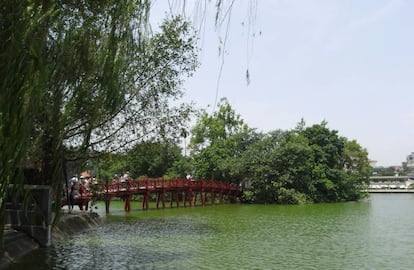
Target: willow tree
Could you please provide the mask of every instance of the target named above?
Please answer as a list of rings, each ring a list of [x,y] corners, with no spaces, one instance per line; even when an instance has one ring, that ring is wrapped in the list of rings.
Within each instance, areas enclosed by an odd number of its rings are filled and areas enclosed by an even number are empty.
[[[148,23],[151,1],[112,1],[108,0],[90,1],[53,0],[33,1],[28,0],[16,1],[9,0],[0,2],[0,103],[0,141],[1,163],[0,167],[1,187],[0,194],[1,226],[4,222],[4,202],[9,193],[8,185],[21,186],[23,180],[22,169],[29,165],[40,169],[42,184],[50,184],[57,190],[61,189],[65,176],[64,164],[67,160],[85,158],[91,153],[118,151],[131,147],[134,142],[150,137],[175,136],[175,131],[181,131],[179,127],[188,116],[190,107],[177,101],[183,93],[180,87],[183,78],[193,72],[197,64],[195,47],[189,24],[178,17],[173,17],[163,22],[158,33],[152,33]]]
[[[29,10],[31,4],[12,1],[1,1],[0,6],[0,110],[0,151],[1,155],[0,174],[1,183],[0,188],[0,226],[3,227],[5,202],[9,192],[9,184],[22,182],[22,171],[15,168],[21,168],[25,156],[33,127],[34,115],[40,107],[41,90],[45,80],[45,64],[42,60],[43,49],[41,45],[41,41],[45,34],[42,26],[45,22],[45,18],[40,14],[42,10]],[[3,229],[0,233],[0,240],[2,240]]]

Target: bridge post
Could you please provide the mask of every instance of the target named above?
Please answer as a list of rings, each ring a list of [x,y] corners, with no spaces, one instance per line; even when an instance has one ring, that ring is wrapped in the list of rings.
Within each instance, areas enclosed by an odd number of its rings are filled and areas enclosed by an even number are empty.
[[[106,214],[109,214],[110,203],[111,201],[111,196],[107,194],[105,196],[105,204]]]
[[[166,191],[163,187],[162,194],[162,199],[161,197],[162,201],[162,208],[165,209],[165,195]]]
[[[197,201],[197,197],[198,193],[196,190],[194,193],[193,199],[192,197],[193,203],[193,205],[196,206]]]
[[[156,206],[157,210],[159,207],[159,203],[161,195],[161,192],[159,192],[157,193]]]
[[[148,210],[149,208],[149,191],[147,190],[144,194],[144,196],[142,204],[142,209],[144,210]]]
[[[130,203],[132,195],[129,194],[125,196],[124,208],[125,212],[130,212],[131,210],[131,205]]]
[[[192,189],[193,188],[189,187],[185,195],[189,203],[189,207],[192,207]],[[186,207],[185,203],[184,206]]]
[[[145,188],[144,197],[142,205],[142,207],[144,210],[148,210],[149,208],[149,200],[150,194],[149,185],[149,181],[147,178],[145,181]]]
[[[179,208],[180,207],[179,194],[179,193],[176,189],[175,193],[176,201],[176,207]]]
[[[207,193],[206,195],[207,192],[203,189],[201,194],[202,198],[201,197],[202,201],[202,206],[205,206],[206,202]]]

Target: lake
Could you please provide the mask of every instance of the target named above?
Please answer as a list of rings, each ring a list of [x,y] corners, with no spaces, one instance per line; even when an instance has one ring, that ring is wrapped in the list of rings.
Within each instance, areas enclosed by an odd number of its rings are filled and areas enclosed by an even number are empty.
[[[239,204],[186,208],[143,211],[135,210],[129,213],[124,213],[122,203],[111,202],[111,215],[105,216],[103,203],[98,205],[98,211],[103,216],[105,221],[103,225],[75,235],[66,241],[57,243],[52,247],[37,250],[25,257],[20,263],[14,265],[9,269],[238,269],[359,269],[412,269],[414,262],[414,194],[371,194],[369,199],[359,202],[294,206],[284,205],[245,205]],[[140,209],[139,204],[134,204],[131,209]]]

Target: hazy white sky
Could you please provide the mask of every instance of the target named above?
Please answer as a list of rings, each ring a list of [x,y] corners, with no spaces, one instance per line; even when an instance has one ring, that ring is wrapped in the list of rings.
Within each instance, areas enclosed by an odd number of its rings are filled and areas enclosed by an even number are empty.
[[[217,98],[226,97],[232,106],[250,127],[263,131],[293,129],[302,117],[308,125],[317,124],[326,119],[329,128],[338,130],[339,135],[355,140],[368,150],[370,159],[377,160],[379,165],[388,166],[401,164],[409,153],[414,151],[414,1],[392,0],[258,0],[254,28],[255,38],[248,38],[248,4],[255,1],[236,0],[231,13],[231,25],[226,44],[226,53],[220,82],[217,88],[221,59],[218,54],[218,37],[211,20],[206,22],[204,32],[201,36],[200,67],[192,78],[185,81],[186,99],[195,101],[198,107],[213,106]],[[188,14],[192,14],[193,6],[200,1],[187,0]],[[214,19],[214,8],[212,4],[206,17]],[[245,75],[248,68],[251,80],[248,86]],[[157,5],[165,5],[169,1],[159,1]]]

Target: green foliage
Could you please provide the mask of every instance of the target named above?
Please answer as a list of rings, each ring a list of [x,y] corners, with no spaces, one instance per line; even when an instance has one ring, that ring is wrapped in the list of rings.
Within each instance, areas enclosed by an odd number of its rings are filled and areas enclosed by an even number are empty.
[[[0,119],[0,151],[1,155],[0,166],[0,177],[1,181],[0,190],[0,227],[2,228],[4,224],[5,199],[9,196],[9,184],[14,184],[21,187],[23,183],[23,168],[26,164],[26,158],[27,150],[30,145],[30,139],[33,128],[34,117],[42,107],[40,103],[41,94],[44,86],[47,69],[43,59],[46,53],[44,45],[45,36],[47,32],[44,26],[52,14],[47,6],[37,9],[33,8],[31,1],[0,1]],[[0,250],[3,244],[3,229],[0,233]],[[21,191],[23,189],[13,189]]]
[[[120,153],[121,154],[113,153],[106,153],[100,156],[99,165],[99,170],[98,168],[99,174],[96,176],[101,180],[111,180],[113,179],[115,174],[119,175],[120,176],[128,170],[127,158],[126,154]]]
[[[177,146],[169,143],[151,142],[144,142],[137,145],[130,151],[128,153],[126,161],[128,165],[128,169],[131,175],[135,177],[145,176],[147,177],[154,178],[163,177],[172,166],[176,162],[182,158],[181,149]]]
[[[178,17],[172,17],[161,25],[159,33],[152,33],[147,19],[152,1],[109,1],[35,1],[23,0],[19,1],[0,1],[0,99],[0,136],[1,158],[0,175],[2,182],[0,189],[0,209],[2,213],[9,183],[22,184],[22,169],[28,166],[36,168],[41,175],[39,184],[50,184],[59,190],[66,176],[65,164],[74,160],[83,163],[90,158],[97,158],[98,153],[111,152],[121,152],[132,147],[135,142],[154,137],[177,138],[179,129],[188,119],[191,108],[188,104],[179,104],[170,102],[182,96],[181,86],[183,78],[190,75],[197,66],[195,44],[189,24]]]
[[[217,105],[218,109],[210,116],[206,111],[202,111],[199,116],[196,124],[192,131],[192,137],[190,143],[190,147],[196,155],[205,147],[217,142],[224,141],[229,137],[243,131],[246,131],[248,128],[239,115],[235,113],[231,106],[224,97]]]
[[[394,167],[377,167],[372,169],[372,173],[378,176],[389,176],[394,175],[396,170],[395,169]]]
[[[171,105],[183,94],[180,88],[184,76],[190,76],[197,66],[195,45],[189,24],[178,17],[173,17],[161,24],[159,33],[152,33],[147,21],[152,1],[34,1],[0,1],[0,143],[1,161],[0,212],[4,211],[4,198],[8,196],[7,186],[11,183],[22,184],[22,169],[29,164],[43,173],[43,184],[51,184],[59,189],[65,176],[65,165],[73,160],[82,164],[91,157],[102,161],[99,174],[105,178],[112,177],[114,172],[129,170],[138,175],[159,176],[182,176],[190,172],[198,178],[222,180],[235,183],[244,182],[251,189],[245,194],[246,200],[254,202],[293,203],[351,200],[360,198],[360,188],[368,180],[367,153],[355,142],[349,142],[327,128],[325,123],[306,128],[303,119],[293,131],[276,131],[265,134],[258,133],[248,127],[225,99],[221,100],[216,111],[211,116],[204,110],[199,117],[190,140],[191,158],[182,157],[177,147],[163,144],[140,144],[129,153],[137,142],[150,141],[174,141],[182,135],[182,129],[192,110],[188,104]],[[100,158],[99,153],[112,153]]]
[[[130,176],[134,178],[144,177],[155,178],[163,177],[170,178],[184,178],[191,170],[190,164],[187,158],[183,157],[180,147],[173,143],[165,142],[151,142],[147,141],[136,145],[130,150],[125,153],[106,153],[105,155],[101,155],[99,163],[99,178],[112,179],[116,173],[119,177],[128,171]]]
[[[200,114],[196,124],[192,131],[192,135],[189,147],[190,147],[193,158],[194,177],[201,179],[213,179],[236,183],[240,181],[241,168],[238,166],[239,158],[251,141],[255,140],[254,132],[248,128],[239,115],[236,114],[226,99],[222,99],[218,105],[218,110],[211,115],[204,111]]]
[[[40,2],[22,1],[20,5],[11,5],[2,2],[1,12],[8,12],[2,17],[2,40],[11,41],[3,43],[1,54],[6,75],[1,83],[10,95],[1,99],[25,102],[15,107],[28,119],[23,121],[27,140],[23,154],[43,175],[43,185],[65,178],[63,169],[66,162],[78,160],[85,161],[100,152],[121,151],[130,148],[132,143],[145,137],[177,137],[176,128],[187,120],[192,108],[186,104],[171,106],[171,101],[183,95],[180,87],[183,76],[190,75],[197,65],[194,43],[188,23],[179,18],[170,18],[160,26],[161,32],[153,34],[149,31],[147,17],[151,1],[102,1],[93,5],[81,2]],[[22,56],[22,68],[16,71],[16,55]],[[3,126],[17,126],[10,121]],[[37,110],[30,104],[37,104],[41,109]],[[20,39],[15,41],[16,33],[21,34]],[[17,29],[14,22],[21,22]],[[15,14],[15,20],[7,14]],[[28,20],[17,20],[22,16]],[[20,90],[23,96],[17,97]],[[16,117],[20,114],[13,112]]]
[[[168,170],[164,176],[164,178],[168,179],[175,178],[184,178],[188,175],[194,175],[192,165],[190,159],[184,156],[181,157],[181,158],[173,162],[172,166],[168,168]]]
[[[314,202],[328,202],[357,200],[363,197],[362,190],[369,177],[370,169],[367,153],[356,141],[349,141],[345,138],[339,136],[337,131],[328,129],[326,122],[308,127],[302,119],[295,129],[290,131],[277,130],[264,134],[257,133],[247,127],[224,98],[219,105],[217,112],[210,116],[205,111],[201,114],[193,131],[191,142],[193,166],[195,170],[197,178],[218,179],[236,183],[242,182],[246,188],[243,200],[247,202],[266,203],[300,204]]]
[[[226,181],[243,182],[246,189],[243,200],[248,202],[265,203],[299,204],[314,202],[329,202],[357,200],[363,197],[362,189],[368,180],[370,169],[366,151],[355,141],[349,141],[345,138],[339,136],[337,131],[328,129],[326,121],[306,128],[303,119],[293,131],[284,131],[278,130],[264,134],[260,134],[240,128],[230,135],[223,131],[228,123],[235,123],[220,121],[219,113],[210,117],[204,114],[195,129],[193,144],[198,141],[198,151],[193,164],[197,172],[197,177],[220,179],[227,177]],[[235,113],[226,103],[220,110]]]
[[[308,198],[306,194],[298,192],[298,191],[292,188],[291,189],[287,189],[283,187],[282,187],[278,189],[277,203],[284,204],[304,204],[308,203]]]

